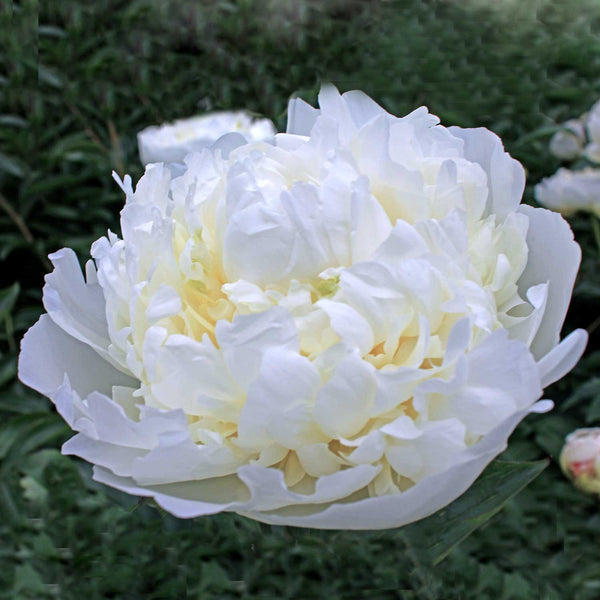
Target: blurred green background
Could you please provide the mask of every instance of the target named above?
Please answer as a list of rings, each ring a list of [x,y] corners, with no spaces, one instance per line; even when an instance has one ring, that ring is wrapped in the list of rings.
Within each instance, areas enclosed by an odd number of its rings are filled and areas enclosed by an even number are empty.
[[[508,151],[529,171],[525,200],[531,204],[533,185],[560,167],[546,147],[558,123],[580,115],[600,97],[600,3],[596,0],[283,0],[147,0],[27,1],[0,4],[0,545],[0,599],[318,598],[485,599],[597,599],[600,595],[598,502],[573,490],[554,462],[539,478],[434,568],[402,532],[328,532],[265,526],[228,514],[184,523],[91,482],[89,466],[58,454],[69,433],[46,400],[16,382],[16,357],[20,338],[41,312],[41,291],[49,253],[68,245],[85,261],[90,243],[117,225],[123,199],[109,172],[141,176],[135,135],[144,127],[209,110],[246,108],[272,119],[283,129],[288,98],[294,93],[314,103],[321,80],[334,82],[341,90],[362,89],[394,114],[402,115],[425,103],[446,125],[487,126],[502,137]],[[558,407],[548,415],[529,417],[518,429],[504,458],[513,460],[556,459],[565,434],[577,427],[600,425],[600,250],[587,215],[570,219],[585,256],[565,332],[577,326],[590,328],[589,350],[573,373],[547,391]]]

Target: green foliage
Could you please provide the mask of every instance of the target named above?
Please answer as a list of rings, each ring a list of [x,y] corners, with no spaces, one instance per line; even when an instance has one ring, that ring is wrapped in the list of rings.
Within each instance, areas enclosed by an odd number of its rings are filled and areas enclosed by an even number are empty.
[[[493,465],[470,491],[445,511],[456,516],[467,506],[477,509],[471,521],[452,528],[437,515],[398,532],[329,532],[265,526],[230,514],[183,522],[92,481],[89,467],[58,452],[69,431],[47,401],[15,381],[18,340],[41,313],[41,290],[50,252],[71,245],[84,261],[91,242],[117,226],[123,196],[110,177],[111,170],[137,178],[143,173],[137,158],[136,133],[144,127],[211,109],[248,108],[284,124],[287,99],[292,92],[314,102],[320,80],[330,80],[345,89],[361,88],[397,115],[426,103],[445,125],[486,126],[502,136],[507,149],[528,168],[527,201],[532,202],[533,185],[560,166],[547,150],[548,139],[561,121],[580,115],[600,96],[600,7],[595,0],[503,0],[492,3],[481,0],[235,0],[97,0],[93,2],[24,0],[0,6],[0,32],[5,43],[0,58],[0,592],[0,599],[284,598],[529,599],[598,598],[600,581],[596,544],[600,523],[596,502],[578,492],[562,477],[555,463],[565,434],[577,427],[600,425],[600,319],[600,255],[594,220],[581,215],[570,220],[584,256],[566,329],[589,327],[591,335],[588,353],[571,375],[545,392],[558,404],[553,414],[531,416],[516,430],[503,461],[536,461],[550,455],[552,465],[516,497],[511,497],[542,468],[541,464]]]
[[[511,498],[540,474],[548,465],[547,461],[513,463],[500,461],[494,461],[476,481],[467,492],[451,504],[428,518],[407,527],[401,532],[409,539],[413,550],[417,550],[421,556],[435,565],[442,561],[460,542],[495,515]]]

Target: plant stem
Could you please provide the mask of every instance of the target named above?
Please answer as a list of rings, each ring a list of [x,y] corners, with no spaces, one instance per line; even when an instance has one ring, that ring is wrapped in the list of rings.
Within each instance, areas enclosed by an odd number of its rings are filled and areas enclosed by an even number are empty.
[[[592,229],[596,243],[597,249],[600,256],[600,218],[592,213],[591,218]]]
[[[36,248],[35,243],[35,239],[30,230],[19,214],[14,209],[6,199],[3,194],[0,193],[0,208],[2,208],[17,227],[26,241],[33,246],[35,251],[42,263],[47,269],[51,269],[52,266],[47,257]]]

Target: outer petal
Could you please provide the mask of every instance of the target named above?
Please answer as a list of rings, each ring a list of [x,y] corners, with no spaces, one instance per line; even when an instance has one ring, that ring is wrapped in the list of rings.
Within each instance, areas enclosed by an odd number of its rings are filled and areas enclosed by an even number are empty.
[[[192,518],[200,516],[213,514],[228,510],[233,510],[238,506],[244,506],[249,498],[248,488],[234,475],[199,481],[151,486],[139,486],[131,477],[117,476],[109,470],[102,467],[94,466],[94,479],[99,482],[130,494],[145,497],[153,497],[160,506],[178,518]]]
[[[107,350],[110,343],[105,312],[105,301],[102,289],[97,282],[95,270],[92,263],[88,264],[88,283],[83,278],[76,254],[70,248],[64,248],[48,256],[56,269],[46,276],[43,296],[44,306],[54,322],[67,333],[76,339],[92,347],[105,358],[109,357]]]
[[[139,382],[117,370],[88,346],[67,334],[46,315],[42,315],[36,324],[30,329],[22,340],[18,371],[20,380],[37,391],[51,398],[63,383],[65,374],[67,374],[72,387],[82,398],[95,390],[110,396],[113,386],[139,387]]]
[[[167,434],[162,436],[158,445],[151,451],[135,459],[129,474],[141,485],[153,485],[169,483],[193,481],[225,476],[235,472],[238,467],[247,461],[247,457],[223,445],[197,445],[190,439],[189,434],[175,436]]]
[[[560,215],[549,210],[522,205],[518,211],[529,217],[529,227],[526,240],[529,251],[527,265],[518,282],[519,292],[523,298],[526,294],[528,289],[537,284],[549,282],[547,304],[540,325],[530,348],[534,356],[538,359],[542,357],[558,344],[560,331],[566,315],[581,257],[581,249],[574,240],[573,233],[568,224]]]
[[[571,333],[538,362],[538,368],[543,388],[547,386],[563,377],[567,373],[575,366],[581,357],[585,349],[588,339],[588,335],[586,331],[582,329],[578,329]]]

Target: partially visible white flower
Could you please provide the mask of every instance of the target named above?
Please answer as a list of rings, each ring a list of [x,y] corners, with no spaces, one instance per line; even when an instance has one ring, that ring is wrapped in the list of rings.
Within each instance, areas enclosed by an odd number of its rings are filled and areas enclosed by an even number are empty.
[[[211,145],[224,135],[231,133],[241,134],[248,142],[261,141],[272,141],[276,132],[274,125],[268,118],[257,119],[245,111],[224,111],[210,113],[186,119],[178,120],[171,124],[165,124],[161,126],[151,126],[139,132],[137,136],[140,159],[143,165],[156,162],[175,163],[181,163],[187,154],[199,151]]]
[[[319,95],[320,110],[296,99],[290,102],[287,133],[277,135],[274,143],[222,144],[186,156],[183,175],[176,177],[162,164],[149,165],[134,191],[129,177],[120,182],[127,198],[121,217],[121,238],[112,233],[94,243],[84,281],[74,252],[64,249],[51,256],[56,270],[45,279],[44,304],[47,311],[24,337],[19,365],[20,380],[49,397],[77,434],[62,449],[93,463],[95,479],[133,494],[153,497],[165,509],[182,518],[231,510],[268,523],[324,528],[375,529],[400,526],[431,514],[461,495],[494,457],[505,448],[509,434],[529,412],[549,408],[537,402],[543,388],[570,371],[585,349],[586,331],[578,330],[559,340],[581,255],[568,224],[558,213],[519,204],[526,180],[523,167],[506,153],[499,138],[487,129],[444,128],[423,106],[402,118],[394,117],[361,92],[340,93],[326,85]]]
[[[584,152],[587,159],[594,163],[600,164],[600,100],[591,109],[586,120],[586,129],[589,142],[586,146]]]
[[[563,473],[572,480],[575,486],[585,492],[600,495],[600,428],[585,428],[576,430],[567,436],[559,461]]]
[[[535,187],[535,198],[541,205],[567,216],[572,214],[579,210],[591,212],[600,216],[600,169],[590,168],[574,171],[562,168],[553,175],[545,179]]]
[[[582,120],[577,120],[573,119],[565,122],[561,125],[561,129],[554,134],[550,142],[550,151],[558,158],[562,160],[573,160],[579,157],[583,150],[585,142],[585,132]]]

